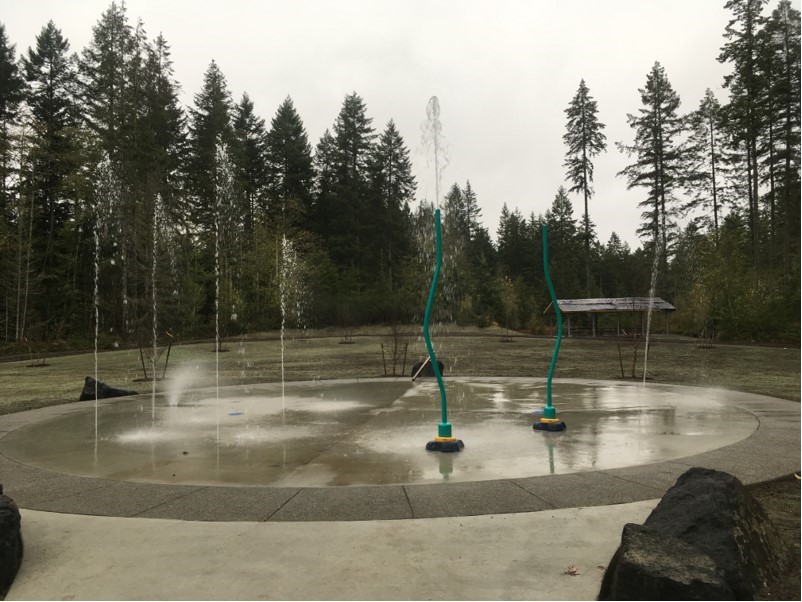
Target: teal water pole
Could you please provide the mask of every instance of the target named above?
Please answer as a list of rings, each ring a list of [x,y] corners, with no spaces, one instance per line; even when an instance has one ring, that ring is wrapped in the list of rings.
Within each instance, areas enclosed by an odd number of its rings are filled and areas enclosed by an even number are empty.
[[[550,366],[547,379],[547,404],[544,410],[544,418],[549,419],[556,419],[556,411],[552,403],[552,382],[553,374],[555,369],[562,336],[562,315],[557,300],[549,270],[548,253],[548,228],[545,222],[542,226],[543,252],[543,261],[545,278],[547,283],[553,306],[554,306],[557,318],[558,331]]]
[[[439,207],[435,212],[436,258],[435,269],[425,312],[423,328],[425,341],[431,364],[439,386],[441,401],[441,422],[438,426],[438,437],[443,438],[452,438],[452,433],[451,426],[448,422],[447,417],[447,406],[446,393],[442,377],[431,342],[429,331],[429,321],[442,262],[441,221]]]

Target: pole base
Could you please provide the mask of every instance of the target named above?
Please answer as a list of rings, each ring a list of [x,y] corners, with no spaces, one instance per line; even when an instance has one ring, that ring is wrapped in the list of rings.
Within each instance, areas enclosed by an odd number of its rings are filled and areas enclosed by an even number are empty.
[[[452,437],[436,437],[433,441],[429,441],[426,445],[426,451],[457,452],[461,451],[464,447],[463,441]]]
[[[533,430],[548,431],[554,432],[563,431],[567,429],[565,423],[555,418],[542,418],[533,424]]]

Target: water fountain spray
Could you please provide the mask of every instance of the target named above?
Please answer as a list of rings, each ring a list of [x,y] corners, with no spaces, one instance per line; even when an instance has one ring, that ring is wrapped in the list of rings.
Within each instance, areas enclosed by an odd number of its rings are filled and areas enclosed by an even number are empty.
[[[438,426],[438,434],[433,441],[429,441],[426,446],[427,451],[458,452],[464,447],[464,442],[452,436],[452,429],[447,417],[447,404],[446,393],[441,372],[431,342],[429,331],[429,321],[442,261],[441,222],[439,207],[435,212],[436,259],[435,268],[425,313],[423,327],[424,337],[430,360],[431,365],[439,386],[441,402],[441,422]]]
[[[550,275],[548,261],[548,226],[544,223],[542,226],[543,252],[543,264],[545,277],[554,309],[557,317],[558,332],[547,378],[547,403],[543,411],[543,417],[532,425],[535,430],[558,431],[565,430],[566,426],[564,422],[556,418],[556,410],[552,402],[552,380],[562,337],[562,315],[558,303],[552,281]]]

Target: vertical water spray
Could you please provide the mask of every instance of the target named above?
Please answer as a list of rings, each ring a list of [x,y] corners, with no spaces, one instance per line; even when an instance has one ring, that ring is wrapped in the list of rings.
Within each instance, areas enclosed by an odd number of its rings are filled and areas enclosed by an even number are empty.
[[[161,197],[158,193],[154,200],[152,232],[152,266],[151,270],[152,306],[153,315],[152,326],[152,420],[155,420],[156,375],[157,341],[158,316],[157,311],[157,291],[156,276],[157,254],[159,216],[161,201]]]
[[[215,349],[214,347],[215,359],[216,423],[216,439],[218,446],[220,441],[219,382],[220,333],[219,324],[220,269],[220,199],[222,192],[222,168],[225,157],[222,145],[218,142],[216,157],[217,161],[216,170],[216,174],[217,178],[215,194],[214,228],[215,234]]]
[[[281,250],[281,266],[279,287],[280,297],[281,322],[280,335],[281,357],[282,412],[282,421],[284,420],[285,414],[285,341],[284,343],[286,314],[287,278],[287,242],[286,235],[282,235]]]
[[[434,165],[435,183],[435,194],[434,205],[440,208],[440,187],[442,171],[448,163],[442,131],[442,124],[440,121],[440,108],[438,96],[432,96],[429,100],[426,107],[427,121],[422,125],[423,135],[422,143],[423,141],[424,150],[431,148]],[[427,163],[429,156],[427,153]]]
[[[94,424],[95,438],[95,445],[97,444],[98,430],[98,350],[99,324],[99,244],[99,216],[96,214],[94,229],[94,313],[95,328],[94,337],[94,367],[95,389]]]
[[[645,386],[646,383],[650,333],[652,316],[659,266],[660,257],[659,230],[655,237],[655,247],[650,284],[649,299],[649,304],[647,312],[647,322],[645,342],[644,359],[643,377],[642,381]]]

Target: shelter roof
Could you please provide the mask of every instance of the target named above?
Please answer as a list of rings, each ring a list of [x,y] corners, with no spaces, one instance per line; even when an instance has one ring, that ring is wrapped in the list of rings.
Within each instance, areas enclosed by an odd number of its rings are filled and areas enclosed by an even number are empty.
[[[558,299],[557,303],[562,313],[603,313],[626,312],[648,312],[651,303],[652,310],[675,311],[676,307],[658,297],[623,297],[621,298],[600,298],[578,299]],[[544,313],[548,312],[553,304],[549,304]]]

